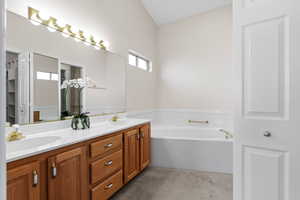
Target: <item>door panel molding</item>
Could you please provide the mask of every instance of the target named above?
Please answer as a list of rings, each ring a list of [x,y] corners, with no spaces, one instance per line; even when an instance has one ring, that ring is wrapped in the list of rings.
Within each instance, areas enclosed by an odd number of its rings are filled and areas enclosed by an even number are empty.
[[[242,195],[244,200],[264,200],[268,199],[277,200],[288,200],[288,187],[287,187],[289,180],[288,181],[289,168],[289,152],[274,150],[273,149],[261,148],[250,146],[243,146],[242,161],[242,174],[243,178],[242,189]]]
[[[284,120],[288,118],[289,103],[289,94],[288,90],[289,86],[289,65],[288,61],[289,51],[289,21],[287,17],[279,17],[254,23],[243,27],[242,36],[243,40],[242,44],[243,64],[242,70],[243,76],[243,114],[245,118],[257,118],[270,120],[275,119],[279,119]]]

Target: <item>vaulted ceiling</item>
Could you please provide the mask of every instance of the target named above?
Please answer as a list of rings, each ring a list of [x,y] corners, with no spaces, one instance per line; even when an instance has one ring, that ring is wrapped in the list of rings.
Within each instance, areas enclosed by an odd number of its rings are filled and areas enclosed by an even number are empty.
[[[181,19],[198,14],[204,12],[220,7],[227,5],[228,5],[233,1],[231,0],[142,0],[143,3],[145,7],[154,20],[158,25],[161,25],[174,22]]]

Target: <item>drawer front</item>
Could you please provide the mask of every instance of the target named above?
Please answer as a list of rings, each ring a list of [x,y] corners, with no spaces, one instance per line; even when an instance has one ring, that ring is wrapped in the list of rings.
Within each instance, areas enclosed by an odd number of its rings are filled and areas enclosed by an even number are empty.
[[[119,151],[108,156],[100,160],[96,161],[91,164],[91,183],[93,184],[106,178],[122,168],[123,158],[123,153],[121,149],[120,151]]]
[[[92,143],[90,146],[90,154],[92,158],[98,156],[103,155],[103,154],[108,152],[122,147],[123,140],[122,139],[122,135],[118,135],[107,139]]]
[[[92,200],[106,200],[109,198],[123,186],[123,180],[122,182],[123,175],[122,170],[121,170],[113,176],[108,179],[94,188],[92,190]]]

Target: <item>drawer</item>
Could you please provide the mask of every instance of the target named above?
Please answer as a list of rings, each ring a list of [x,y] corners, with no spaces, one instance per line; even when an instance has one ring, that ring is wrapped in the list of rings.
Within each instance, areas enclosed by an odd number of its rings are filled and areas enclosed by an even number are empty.
[[[117,135],[119,136],[116,136],[106,139],[96,142],[92,143],[90,146],[90,153],[91,157],[94,157],[102,155],[108,152],[122,147],[123,140],[122,139],[122,135]]]
[[[92,200],[106,200],[109,198],[123,186],[123,180],[122,182],[123,175],[122,170],[120,171],[105,181],[94,188],[93,188],[91,192],[92,194]]]
[[[121,169],[122,169],[123,164],[123,154],[122,150],[119,151],[114,153],[102,159],[96,161],[91,164],[91,183],[93,184],[104,179],[108,177],[117,171]]]

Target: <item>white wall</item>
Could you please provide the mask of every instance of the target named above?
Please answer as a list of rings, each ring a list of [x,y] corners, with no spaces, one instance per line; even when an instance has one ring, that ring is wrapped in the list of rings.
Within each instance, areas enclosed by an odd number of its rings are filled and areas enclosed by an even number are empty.
[[[139,0],[91,0],[87,2],[82,0],[78,1],[70,0],[46,0],[42,1],[36,0],[31,0],[29,5],[28,0],[8,0],[8,10],[22,15],[27,17],[27,7],[31,6],[56,17],[68,23],[93,34],[97,37],[109,41],[111,45],[110,50],[120,54],[127,59],[127,55],[128,49],[132,49],[141,53],[152,60],[154,69],[153,73],[145,73],[128,67],[127,90],[127,106],[129,110],[148,109],[154,107],[154,87],[157,69],[156,58],[155,54],[156,50],[156,25],[146,11]],[[137,85],[136,81],[139,81]]]
[[[5,64],[5,53],[4,55],[5,47],[5,37],[4,39],[5,33],[5,2],[4,0],[0,0],[0,82],[1,80],[0,86],[1,84],[0,91],[0,199],[2,200],[6,199],[6,156],[5,133],[4,124],[6,120],[6,111],[5,113],[6,107],[6,90],[5,81],[6,79],[4,78],[6,73]]]
[[[159,54],[160,70],[159,77],[158,108],[196,109],[204,111],[230,111],[232,108],[232,84],[231,80],[232,72],[232,57],[231,53],[232,33],[232,13],[230,7],[224,7],[202,14],[185,19],[172,24],[161,26],[158,33]]]

